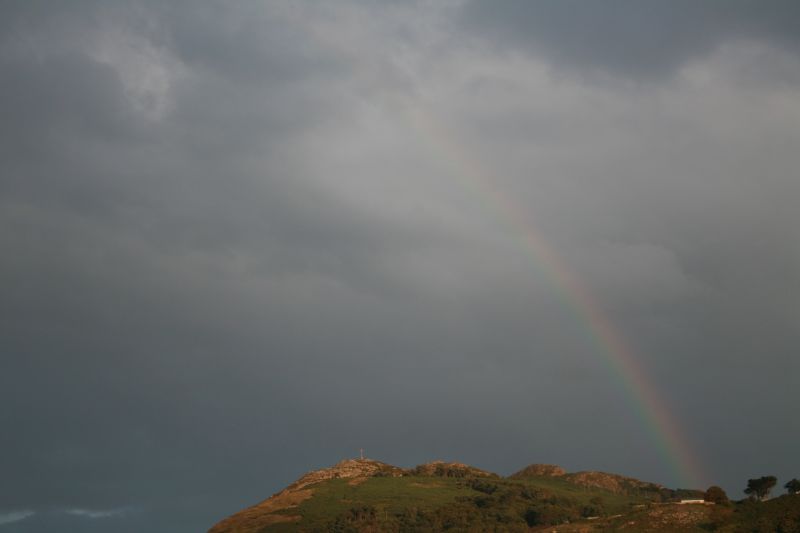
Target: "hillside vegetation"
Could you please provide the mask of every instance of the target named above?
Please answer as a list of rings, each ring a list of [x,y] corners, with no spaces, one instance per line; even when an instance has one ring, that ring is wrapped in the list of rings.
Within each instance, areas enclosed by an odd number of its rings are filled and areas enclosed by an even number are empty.
[[[555,465],[531,465],[506,478],[460,463],[433,462],[405,469],[368,459],[342,461],[333,467],[308,473],[279,493],[216,524],[208,533],[355,532],[406,532],[467,531],[522,532],[542,530],[559,532],[640,531],[800,532],[800,495],[784,496],[764,502],[745,502],[727,505],[679,505],[680,498],[703,498],[703,492],[672,489],[627,477],[599,472],[568,473]]]

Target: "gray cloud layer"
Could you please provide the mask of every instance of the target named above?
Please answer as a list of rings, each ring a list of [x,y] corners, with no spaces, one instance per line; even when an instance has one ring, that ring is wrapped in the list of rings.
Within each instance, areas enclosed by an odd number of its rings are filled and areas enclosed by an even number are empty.
[[[567,10],[565,3],[407,5],[270,3],[266,5],[26,2],[3,6],[0,27],[0,156],[0,409],[1,531],[201,531],[223,516],[274,492],[307,469],[327,465],[364,447],[371,456],[406,466],[442,456],[506,473],[529,462],[558,462],[570,469],[605,469],[671,484],[678,482],[609,373],[605,359],[523,243],[523,231],[485,190],[506,194],[598,298],[604,311],[628,339],[685,431],[705,472],[696,474],[736,492],[749,476],[797,476],[794,444],[800,433],[790,393],[796,388],[800,279],[798,147],[800,128],[796,11],[793,3],[747,3],[625,4]],[[477,190],[463,174],[470,163],[481,167]],[[426,114],[437,134],[419,123]]]
[[[614,73],[639,77],[664,76],[691,59],[709,52],[722,43],[733,40],[765,41],[797,52],[800,41],[800,6],[791,0],[772,0],[765,2],[749,0],[707,0],[699,2],[688,0],[665,2],[657,0],[617,0],[587,3],[576,0],[501,0],[497,2],[486,0],[469,0],[461,15],[461,20],[469,29],[486,36],[496,44],[519,45],[545,55],[561,67],[571,65],[581,68],[608,70]]]

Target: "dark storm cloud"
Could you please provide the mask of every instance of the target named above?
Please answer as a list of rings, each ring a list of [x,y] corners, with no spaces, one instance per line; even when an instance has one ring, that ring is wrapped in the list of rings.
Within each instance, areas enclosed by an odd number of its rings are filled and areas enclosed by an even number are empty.
[[[555,65],[601,70],[632,77],[659,77],[669,73],[687,61],[707,53],[728,40],[762,40],[797,52],[800,45],[800,6],[791,0],[771,0],[764,2],[749,0],[712,0],[702,1],[682,0],[667,2],[656,0],[615,0],[608,2],[594,2],[547,0],[527,1],[523,0],[468,0],[460,18],[467,29],[498,44],[524,48],[545,56]]]
[[[628,25],[588,4],[575,20],[555,4],[527,7],[468,5],[464,11],[470,30],[452,27],[453,8],[401,3],[255,4],[198,3],[20,2],[2,7],[0,46],[0,366],[0,531],[203,531],[217,519],[274,492],[308,469],[325,466],[364,447],[376,457],[408,466],[442,456],[506,472],[533,461],[562,462],[569,468],[602,468],[672,483],[586,331],[554,281],[540,270],[504,212],[466,184],[451,154],[414,127],[408,108],[423,109],[450,131],[449,143],[482,164],[490,184],[512,196],[557,253],[595,292],[696,440],[721,451],[708,461],[716,482],[731,484],[759,474],[785,474],[799,430],[785,392],[796,372],[797,228],[797,86],[790,75],[778,83],[758,72],[794,71],[793,6],[745,19],[751,4],[732,4],[718,23],[718,4],[678,4],[673,14],[625,9],[666,46],[620,60],[614,46],[640,48]],[[553,61],[636,74],[665,72],[693,56],[705,59],[678,80],[659,80],[658,90],[554,80],[534,61],[473,46],[475,33],[503,43],[493,32],[513,20],[534,27],[543,19],[562,30],[534,36]],[[738,434],[779,425],[785,437],[756,442]],[[561,47],[581,23],[593,50]],[[754,442],[771,461],[747,457]],[[673,20],[670,32],[655,24],[656,16]],[[730,39],[735,47],[714,51],[714,44]],[[741,39],[770,42],[768,52]],[[590,450],[581,436],[595,435]],[[758,399],[739,394],[757,388]]]
[[[195,50],[182,13],[143,11],[169,46],[137,31],[139,20],[127,25],[126,12],[72,6],[61,13],[32,6],[7,27],[3,37],[3,118],[2,241],[3,471],[16,482],[2,484],[3,510],[32,509],[38,515],[18,522],[42,531],[65,518],[55,512],[64,508],[107,509],[134,506],[144,515],[176,513],[171,504],[158,508],[165,495],[185,489],[157,480],[163,476],[209,487],[225,478],[208,472],[223,468],[230,438],[199,437],[196,430],[227,433],[259,412],[277,427],[282,417],[261,404],[278,404],[280,373],[266,364],[266,377],[246,390],[268,389],[258,400],[233,399],[246,372],[241,363],[272,345],[264,356],[284,357],[278,329],[256,325],[259,320],[274,324],[283,313],[280,302],[246,310],[234,299],[252,293],[247,280],[231,280],[231,262],[242,256],[241,269],[254,284],[266,274],[324,262],[327,251],[313,249],[316,242],[332,247],[338,233],[347,239],[347,218],[324,221],[331,216],[278,163],[252,168],[231,158],[265,157],[275,142],[286,140],[327,113],[302,87],[289,87],[305,71],[305,83],[322,83],[338,74],[335,65],[324,75],[292,58],[303,39],[278,50],[260,37],[285,32],[278,16],[256,23],[245,14],[220,26],[201,21],[208,16],[225,18],[226,12],[196,13],[207,46]],[[153,98],[171,97],[169,110],[159,117],[146,117],[131,98],[137,80],[125,77],[126,62],[151,43],[187,70],[186,79],[155,87]],[[160,531],[202,530],[218,515],[187,517],[179,510],[177,522],[164,518]],[[109,518],[74,515],[74,530],[106,529]],[[100,58],[116,40],[124,42],[119,62]],[[232,409],[231,400],[260,407]],[[237,73],[258,87],[239,86]],[[282,441],[267,428],[263,440]],[[46,31],[64,24],[73,33]],[[102,31],[122,34],[108,42]],[[262,60],[266,50],[277,60]],[[196,506],[196,494],[185,505]],[[235,58],[249,65],[231,65]]]
[[[336,434],[345,409],[356,409],[360,390],[347,384],[352,375],[374,386],[366,374],[381,374],[374,363],[355,369],[355,362],[404,356],[405,336],[432,337],[424,317],[381,303],[381,294],[396,292],[398,284],[368,264],[385,250],[415,248],[432,240],[430,229],[394,228],[354,210],[313,175],[305,175],[291,152],[306,132],[340,116],[351,104],[339,85],[349,69],[279,9],[255,13],[202,5],[189,12],[145,5],[132,9],[93,5],[47,10],[34,5],[16,16],[3,35],[3,91],[2,266],[2,468],[7,479],[0,495],[4,517],[33,515],[2,527],[41,531],[66,522],[73,531],[118,529],[198,532],[245,502],[272,492],[304,469],[330,460],[310,455],[322,433]],[[64,515],[67,509],[87,509],[96,514]],[[132,508],[130,513],[105,517],[102,512]],[[338,397],[336,390],[346,386],[352,393]],[[234,456],[248,459],[233,470]],[[334,459],[344,452],[339,448],[328,452]],[[247,486],[244,492],[217,488]],[[348,451],[356,444],[340,440]]]

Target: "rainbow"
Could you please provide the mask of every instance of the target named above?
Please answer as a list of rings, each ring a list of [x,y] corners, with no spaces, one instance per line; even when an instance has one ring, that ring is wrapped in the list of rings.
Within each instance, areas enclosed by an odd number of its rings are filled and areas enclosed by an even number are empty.
[[[635,415],[649,435],[650,439],[672,473],[675,483],[683,487],[700,487],[699,482],[705,480],[691,446],[682,429],[628,344],[605,314],[593,295],[571,270],[532,222],[529,215],[510,197],[494,185],[490,173],[484,168],[480,161],[457,143],[454,137],[434,115],[416,106],[408,106],[406,109],[410,125],[439,156],[443,157],[461,179],[465,187],[480,198],[485,199],[499,220],[522,239],[522,249],[532,260],[535,268],[543,273],[555,287],[566,308],[587,331],[597,351],[602,357],[611,377],[623,391]]]

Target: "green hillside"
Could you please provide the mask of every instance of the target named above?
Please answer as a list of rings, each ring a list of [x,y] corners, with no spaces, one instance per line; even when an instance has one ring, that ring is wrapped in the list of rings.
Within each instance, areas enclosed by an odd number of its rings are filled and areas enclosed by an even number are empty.
[[[800,531],[800,496],[788,496],[761,503],[750,502],[728,505],[679,505],[679,498],[702,498],[702,491],[673,491],[659,485],[612,474],[593,472],[567,473],[549,465],[534,465],[506,478],[462,464],[437,462],[406,470],[366,459],[344,461],[333,467],[309,473],[279,493],[218,523],[208,533],[353,532],[390,532],[479,531],[516,532],[543,530],[565,532],[614,531],[715,531],[729,532],[750,531]]]

